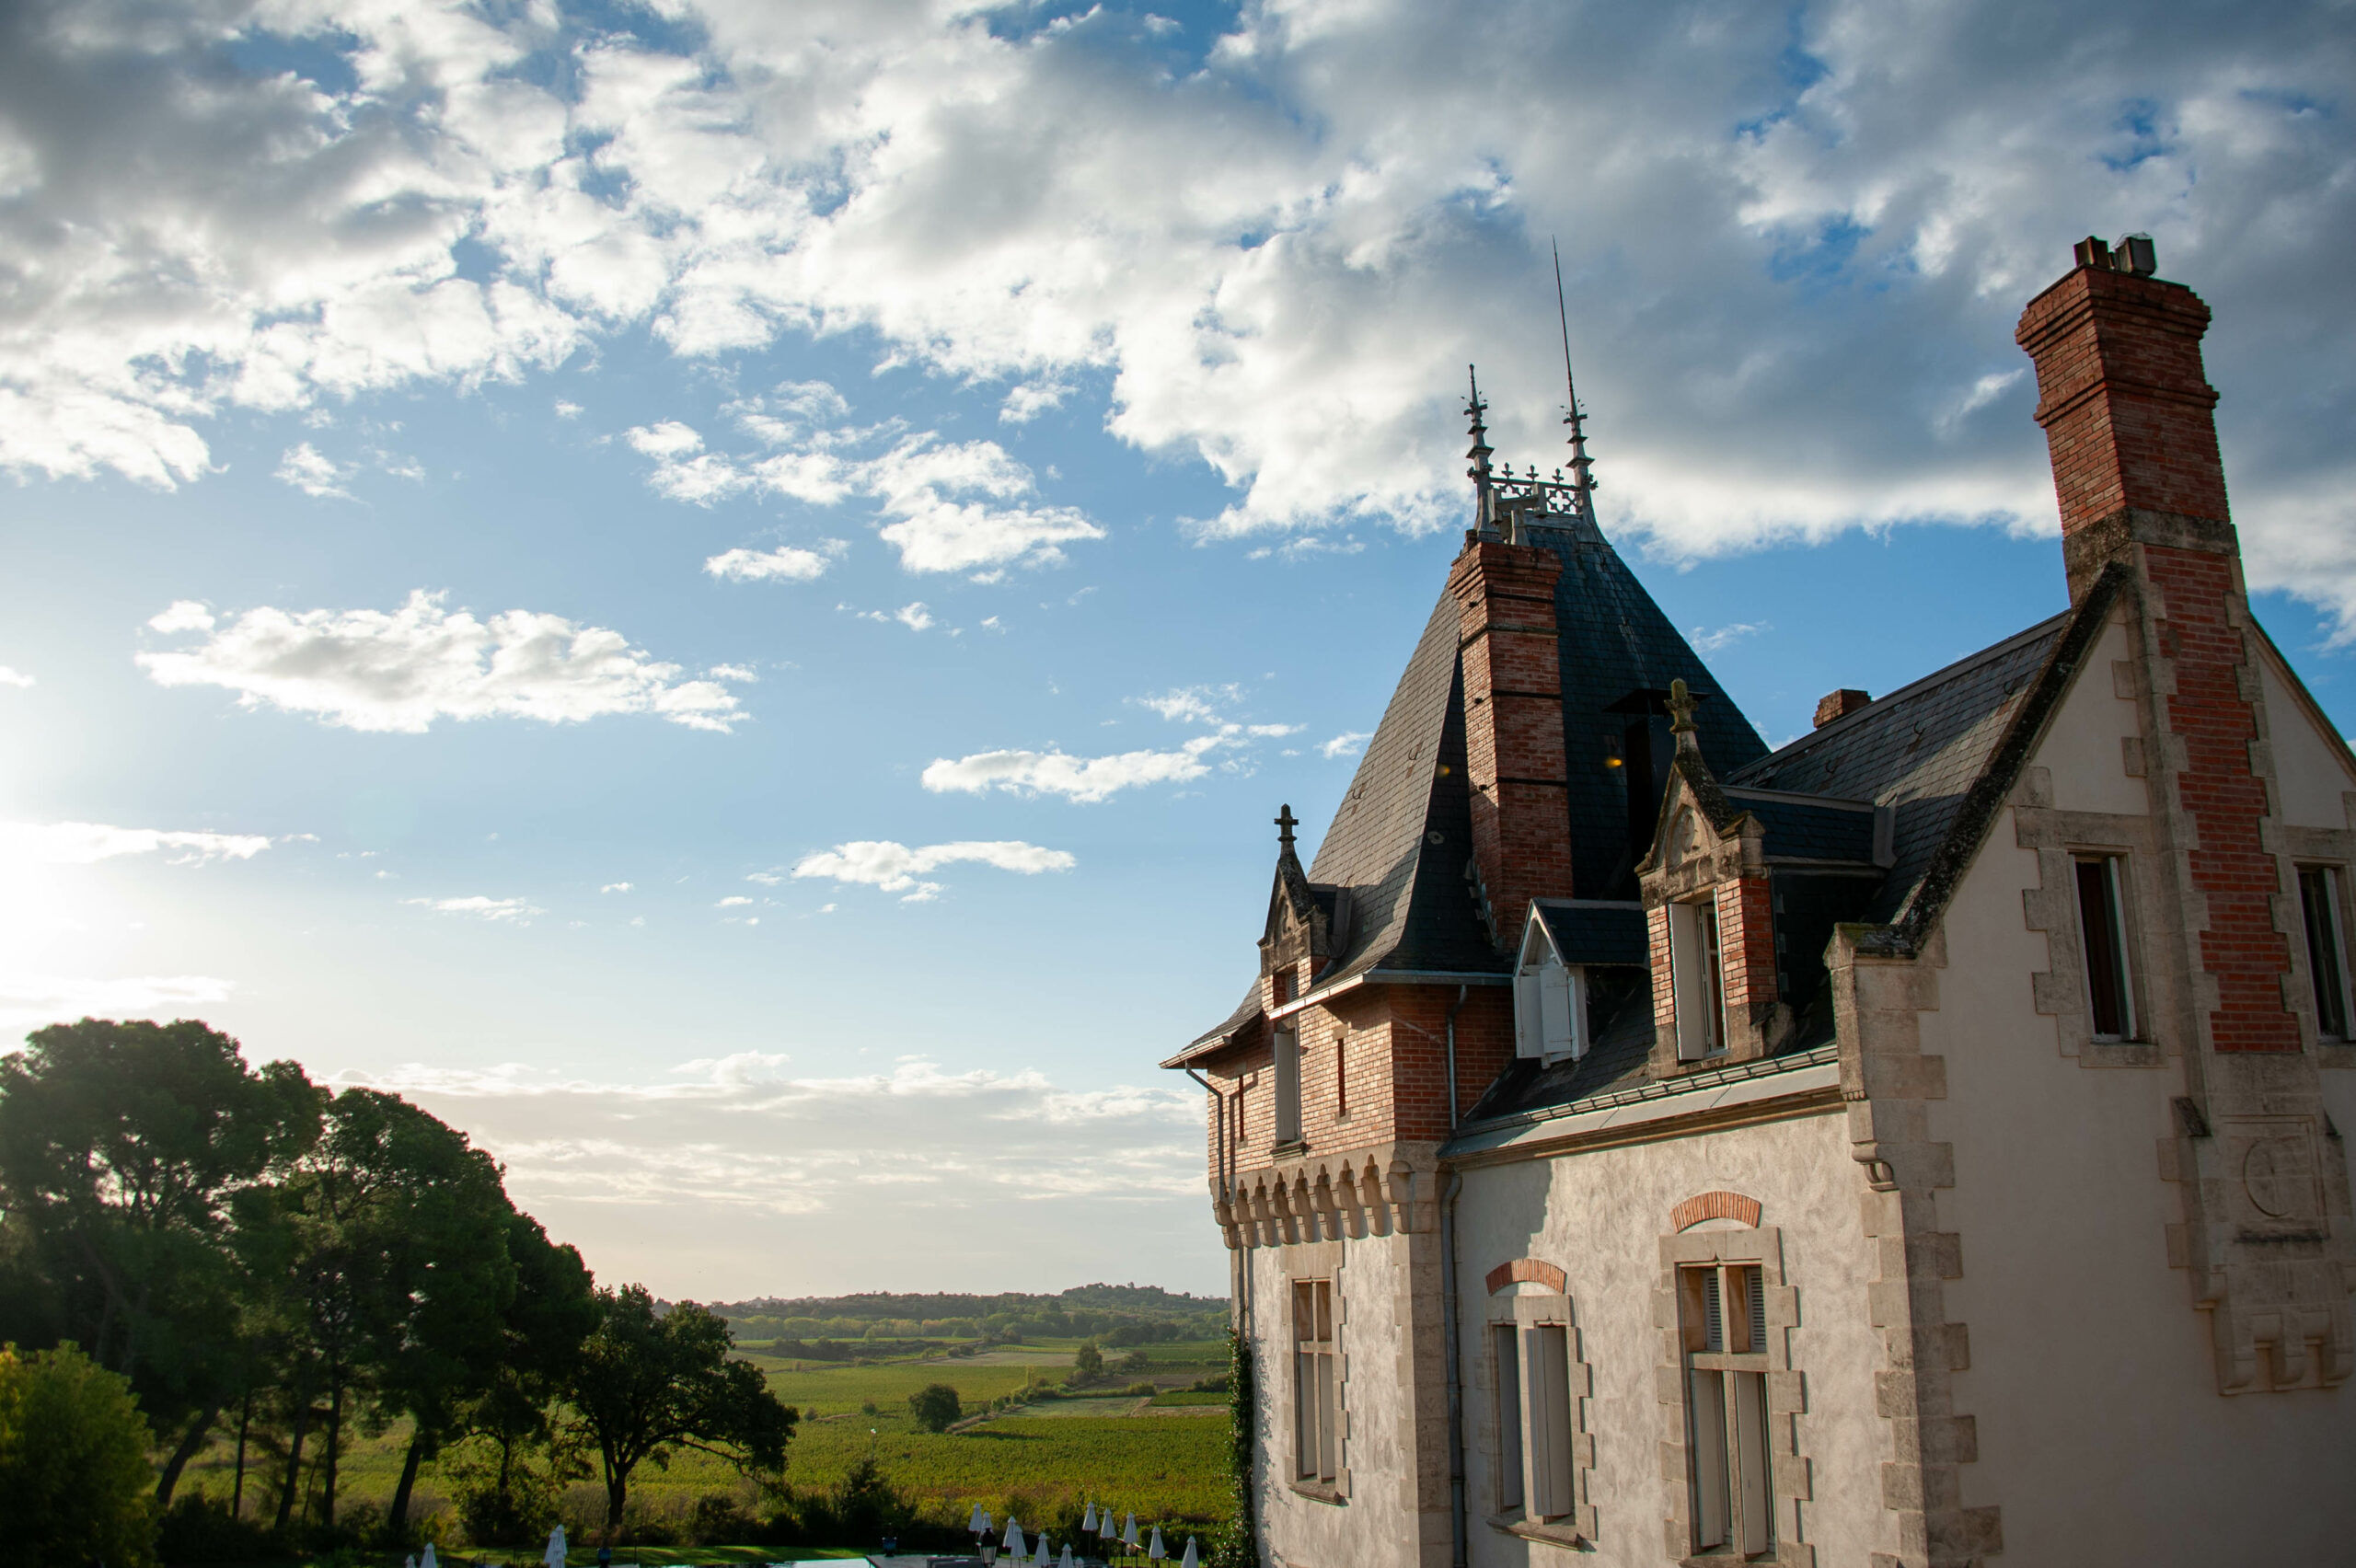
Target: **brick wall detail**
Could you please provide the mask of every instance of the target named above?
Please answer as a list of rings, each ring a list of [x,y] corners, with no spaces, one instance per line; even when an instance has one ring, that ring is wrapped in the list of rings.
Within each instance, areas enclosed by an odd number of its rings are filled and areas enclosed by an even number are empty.
[[[1563,564],[1553,551],[1536,547],[1474,541],[1456,559],[1448,585],[1459,606],[1473,853],[1496,924],[1492,934],[1501,947],[1520,934],[1531,897],[1573,895],[1572,859],[1554,593]]]
[[[1732,1219],[1746,1227],[1756,1228],[1760,1223],[1763,1206],[1758,1199],[1729,1191],[1719,1190],[1700,1193],[1684,1199],[1673,1207],[1670,1217],[1671,1233],[1681,1232],[1707,1220]]]
[[[1567,1275],[1562,1268],[1542,1260],[1525,1257],[1509,1261],[1489,1270],[1485,1277],[1485,1286],[1488,1293],[1494,1295],[1514,1283],[1537,1284],[1558,1295],[1567,1293]]]

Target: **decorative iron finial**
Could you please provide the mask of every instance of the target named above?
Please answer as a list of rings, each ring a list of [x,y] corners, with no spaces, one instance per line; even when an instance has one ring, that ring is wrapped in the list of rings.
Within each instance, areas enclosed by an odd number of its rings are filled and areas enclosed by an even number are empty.
[[[1291,812],[1288,803],[1281,806],[1279,816],[1274,820],[1279,830],[1280,849],[1287,852],[1292,851],[1295,844],[1294,829],[1298,824],[1298,820]]]
[[[1696,704],[1682,678],[1672,679],[1666,705],[1672,721],[1671,734],[1692,734],[1697,732],[1692,718]]]
[[[1557,243],[1553,251],[1558,294],[1558,310],[1565,364],[1566,390],[1568,404],[1565,421],[1571,429],[1568,444],[1571,448],[1571,486],[1584,519],[1591,525],[1595,522],[1592,494],[1597,487],[1591,473],[1591,462],[1587,454],[1584,432],[1584,415],[1576,397],[1567,332],[1567,313]]]
[[[1484,537],[1496,536],[1493,481],[1490,462],[1493,450],[1486,442],[1484,417],[1486,407],[1478,391],[1476,368],[1468,364],[1470,396],[1465,412],[1470,421],[1471,444],[1466,455],[1472,463],[1466,473],[1474,482],[1476,493],[1476,529]]]

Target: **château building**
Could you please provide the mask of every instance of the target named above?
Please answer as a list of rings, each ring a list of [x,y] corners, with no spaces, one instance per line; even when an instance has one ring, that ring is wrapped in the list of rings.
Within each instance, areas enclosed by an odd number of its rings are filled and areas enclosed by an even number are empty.
[[[2348,1130],[2356,1124],[2350,968],[2356,760],[2247,605],[2200,354],[2210,310],[2133,239],[2092,241],[2021,316],[2060,499],[2068,610],[1894,692],[1826,697],[1812,732],[1772,753],[1597,527],[1576,409],[1568,478],[1496,472],[1472,394],[1474,525],[1313,861],[1303,866],[1286,809],[1253,984],[1233,1013],[1168,1060],[1207,1090],[1209,1185],[1258,1374],[1255,1505],[1263,1560],[1280,1568],[1736,1562],[1833,1565],[2314,1563],[2356,1559],[2356,1424]]]

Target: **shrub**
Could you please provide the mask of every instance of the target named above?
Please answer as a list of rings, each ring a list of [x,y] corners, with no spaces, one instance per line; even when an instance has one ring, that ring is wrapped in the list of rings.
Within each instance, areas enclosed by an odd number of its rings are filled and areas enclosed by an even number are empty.
[[[0,1347],[0,1499],[6,1499],[8,1552],[12,1562],[79,1563],[96,1559],[121,1568],[143,1568],[153,1562],[156,1524],[152,1500],[154,1475],[147,1458],[153,1436],[123,1378],[97,1366],[71,1343],[58,1349],[19,1355],[13,1345]]]
[[[168,1564],[196,1568],[211,1564],[251,1564],[279,1555],[271,1533],[256,1521],[232,1517],[225,1503],[184,1491],[162,1519],[158,1536],[158,1556]]]
[[[959,1395],[954,1388],[940,1383],[931,1383],[910,1396],[908,1401],[917,1423],[928,1432],[940,1433],[961,1418],[963,1413]]]
[[[726,1493],[708,1493],[697,1499],[687,1531],[694,1544],[704,1546],[745,1544],[751,1540],[757,1528],[736,1497]]]

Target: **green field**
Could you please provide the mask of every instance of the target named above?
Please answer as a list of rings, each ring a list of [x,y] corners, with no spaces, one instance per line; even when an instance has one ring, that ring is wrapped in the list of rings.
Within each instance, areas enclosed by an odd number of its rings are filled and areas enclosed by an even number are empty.
[[[1075,1524],[1087,1500],[1109,1501],[1144,1520],[1204,1527],[1224,1515],[1227,1423],[1217,1418],[1224,1395],[1177,1395],[1188,1407],[1158,1411],[1143,1397],[1117,1394],[1040,1401],[946,1434],[925,1433],[910,1418],[907,1396],[930,1382],[949,1383],[971,1412],[1042,1379],[1057,1383],[1067,1375],[1077,1341],[999,1348],[984,1356],[878,1361],[865,1366],[746,1358],[763,1369],[780,1398],[804,1416],[789,1450],[787,1483],[801,1493],[830,1490],[871,1447],[888,1482],[929,1512],[963,1514],[978,1501],[1000,1517]],[[762,1508],[756,1491],[719,1459],[688,1451],[676,1456],[667,1470],[642,1466],[632,1481],[632,1514],[681,1519],[708,1493],[733,1494],[752,1513]],[[340,1492],[353,1505],[382,1508],[396,1482],[408,1433],[399,1425],[373,1439],[352,1434],[341,1466]],[[1125,1352],[1107,1353],[1109,1388],[1152,1380],[1169,1391],[1227,1366],[1223,1343],[1154,1345],[1149,1372],[1114,1371]],[[218,1442],[191,1466],[183,1484],[225,1498],[230,1487],[231,1449]],[[603,1490],[583,1482],[570,1488],[564,1512],[577,1540],[602,1519]],[[421,1473],[414,1505],[420,1519],[445,1506],[438,1466],[429,1463]],[[633,1547],[623,1555],[647,1563],[679,1558]]]

